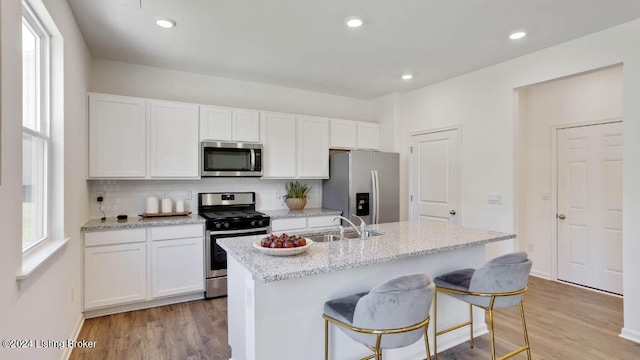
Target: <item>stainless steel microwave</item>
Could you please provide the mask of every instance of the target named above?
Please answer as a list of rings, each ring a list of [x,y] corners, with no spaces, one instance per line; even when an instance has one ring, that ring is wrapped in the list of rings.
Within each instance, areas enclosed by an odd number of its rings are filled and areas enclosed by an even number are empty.
[[[237,142],[201,141],[201,177],[259,177],[263,175],[262,166],[262,153],[263,147],[261,144]]]

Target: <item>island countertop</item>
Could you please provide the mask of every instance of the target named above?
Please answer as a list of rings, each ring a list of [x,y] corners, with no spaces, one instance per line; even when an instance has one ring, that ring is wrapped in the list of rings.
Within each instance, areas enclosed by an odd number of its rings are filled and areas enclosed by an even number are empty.
[[[265,235],[259,235],[236,238],[219,239],[218,244],[251,273],[255,279],[264,282],[270,282],[297,278],[329,272],[349,269],[426,255],[450,251],[466,247],[515,238],[515,234],[466,227],[429,220],[417,220],[411,221],[371,225],[366,228],[386,234],[365,239],[348,239],[331,242],[316,242],[304,253],[292,256],[272,256],[263,254],[253,247],[253,243]]]

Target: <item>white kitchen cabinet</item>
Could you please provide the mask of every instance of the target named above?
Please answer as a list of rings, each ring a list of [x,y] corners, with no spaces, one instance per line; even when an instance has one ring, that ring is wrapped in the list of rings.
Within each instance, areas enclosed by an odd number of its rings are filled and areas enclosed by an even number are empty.
[[[357,125],[355,121],[344,120],[336,119],[330,119],[330,147],[340,149],[357,149]]]
[[[152,286],[152,297],[155,298],[198,291],[204,291],[204,267],[203,263],[204,255],[204,239],[202,237],[171,240],[161,240],[152,242],[151,247],[152,254],[151,256],[152,268],[151,272]]]
[[[272,232],[276,233],[290,231],[301,231],[308,230],[331,227],[337,227],[340,223],[340,219],[332,220],[336,215],[332,215],[330,216],[304,216],[287,218],[273,219],[271,221]]]
[[[89,178],[144,178],[146,174],[146,133],[145,100],[143,99],[103,94],[93,94],[89,95]]]
[[[298,158],[297,173],[297,178],[312,178],[316,179],[325,178],[329,178],[329,140],[330,122],[325,119],[308,116],[297,116],[297,130],[298,134],[297,145]]]
[[[358,122],[357,125],[357,149],[380,150],[380,125],[376,123]]]
[[[316,216],[308,217],[307,227],[311,229],[312,228],[335,227],[341,225],[341,219],[331,220],[337,216],[333,215],[331,216]]]
[[[199,138],[198,131],[199,125],[198,106],[193,104],[159,101],[151,101],[149,105],[150,123],[149,130],[150,148],[149,157],[150,178],[199,178]]]
[[[200,106],[200,140],[232,141],[251,142],[260,142],[260,125],[259,112],[254,110],[235,109],[222,107],[208,106]]]
[[[296,148],[296,119],[294,115],[288,114],[261,112],[260,117],[261,136],[263,143],[263,178],[296,178]]]
[[[146,246],[145,242],[138,243],[98,246],[85,248],[84,261],[84,309],[86,310],[146,300]],[[117,238],[117,231],[113,231],[113,236]]]

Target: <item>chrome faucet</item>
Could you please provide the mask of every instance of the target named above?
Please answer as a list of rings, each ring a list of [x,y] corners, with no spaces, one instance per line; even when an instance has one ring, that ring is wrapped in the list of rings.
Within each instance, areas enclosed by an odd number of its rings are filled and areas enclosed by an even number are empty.
[[[353,228],[357,233],[360,238],[362,238],[361,232],[358,229],[355,224],[354,224],[348,219],[344,217],[340,216],[336,216],[332,218],[331,221],[336,221],[334,220],[340,219],[344,220],[353,227]],[[343,234],[344,230],[342,227],[341,235],[341,239],[343,238],[344,232]]]
[[[360,224],[359,225],[360,229],[359,236],[360,234],[360,239],[364,239],[366,234],[365,233],[365,228],[366,224],[364,220],[359,216],[354,214],[352,214],[352,216],[360,220]]]

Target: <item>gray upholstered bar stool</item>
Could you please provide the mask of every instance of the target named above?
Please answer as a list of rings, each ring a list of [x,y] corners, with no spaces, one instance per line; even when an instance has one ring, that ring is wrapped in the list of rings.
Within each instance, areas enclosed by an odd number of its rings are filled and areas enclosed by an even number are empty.
[[[327,301],[324,306],[325,332],[325,360],[328,360],[328,336],[329,322],[334,324],[352,339],[365,345],[375,353],[361,360],[371,359],[382,360],[382,349],[388,349],[404,347],[416,342],[424,335],[427,357],[431,360],[427,331],[430,318],[429,313],[431,307],[435,285],[431,281],[427,274],[414,274],[390,279],[378,285],[368,292],[356,294],[335,300]]]
[[[464,269],[448,273],[435,278],[436,289],[434,307],[434,346],[435,356],[437,360],[437,336],[468,325],[470,326],[470,347],[474,347],[473,328],[473,305],[477,306],[489,312],[489,329],[491,341],[492,359],[496,360],[495,339],[493,321],[493,309],[498,308],[505,308],[519,305],[525,345],[498,359],[505,359],[527,350],[528,359],[531,359],[531,353],[526,326],[523,304],[523,298],[532,265],[525,252],[517,252],[501,256],[493,259],[477,270],[471,269]],[[444,293],[465,302],[469,303],[470,320],[466,322],[438,332],[437,313],[437,293]]]

